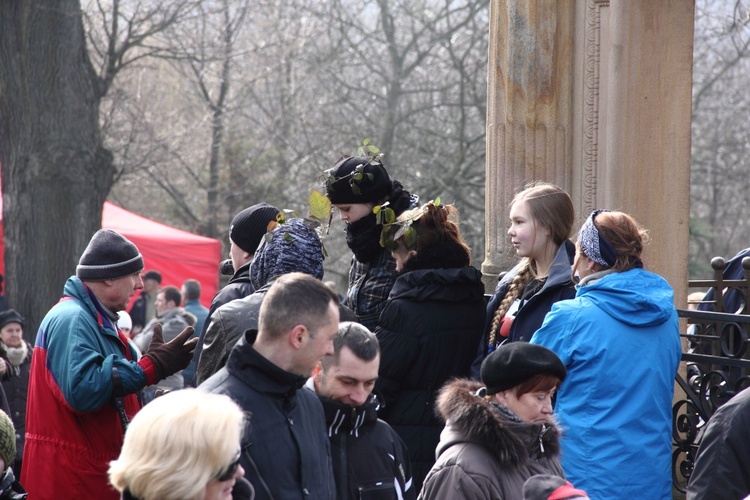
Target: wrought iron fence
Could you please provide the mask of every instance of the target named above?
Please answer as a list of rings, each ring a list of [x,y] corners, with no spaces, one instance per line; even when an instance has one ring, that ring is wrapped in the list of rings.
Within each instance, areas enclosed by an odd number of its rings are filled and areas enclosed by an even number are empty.
[[[741,263],[742,279],[725,280],[722,271],[726,265],[724,259],[716,257],[712,262],[714,280],[691,280],[688,288],[711,288],[712,293],[704,300],[692,302],[704,310],[678,310],[679,316],[687,319],[687,331],[680,335],[687,340],[687,347],[682,357],[684,371],[677,374],[676,381],[679,387],[673,407],[673,480],[675,488],[684,493],[693,467],[701,436],[706,423],[716,410],[740,391],[750,386],[750,290],[750,257],[745,257]],[[723,312],[728,303],[735,309],[731,312]]]

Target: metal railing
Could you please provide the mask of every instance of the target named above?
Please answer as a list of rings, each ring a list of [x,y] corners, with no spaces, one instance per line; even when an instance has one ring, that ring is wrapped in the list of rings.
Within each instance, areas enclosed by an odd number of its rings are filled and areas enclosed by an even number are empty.
[[[750,291],[750,257],[742,258],[741,267],[744,275],[742,279],[725,280],[722,274],[725,264],[724,259],[717,257],[711,263],[714,270],[714,280],[690,280],[689,288],[712,289],[713,293],[709,300],[693,301],[693,305],[712,310],[678,310],[678,316],[687,319],[687,331],[680,335],[687,340],[687,347],[682,356],[684,375],[682,370],[677,375],[676,382],[679,387],[673,407],[673,462],[672,469],[674,486],[678,491],[685,492],[705,424],[717,409],[737,393],[750,386]],[[737,309],[731,312],[724,312],[725,303],[736,305]]]

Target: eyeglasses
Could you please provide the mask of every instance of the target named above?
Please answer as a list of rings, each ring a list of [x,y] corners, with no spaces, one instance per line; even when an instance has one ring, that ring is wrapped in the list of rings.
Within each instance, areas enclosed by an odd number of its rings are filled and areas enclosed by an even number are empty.
[[[241,449],[237,453],[236,458],[228,465],[220,470],[218,474],[214,477],[216,481],[221,482],[227,481],[233,478],[240,464],[241,454]]]

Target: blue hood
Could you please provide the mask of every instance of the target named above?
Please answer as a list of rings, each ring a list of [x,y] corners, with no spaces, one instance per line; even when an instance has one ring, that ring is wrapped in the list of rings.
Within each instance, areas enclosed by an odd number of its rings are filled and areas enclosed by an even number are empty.
[[[623,273],[614,272],[579,288],[576,295],[589,301],[617,320],[628,325],[643,327],[659,325],[669,320],[674,311],[674,294],[672,288],[665,279],[658,275],[642,269],[634,269]]]

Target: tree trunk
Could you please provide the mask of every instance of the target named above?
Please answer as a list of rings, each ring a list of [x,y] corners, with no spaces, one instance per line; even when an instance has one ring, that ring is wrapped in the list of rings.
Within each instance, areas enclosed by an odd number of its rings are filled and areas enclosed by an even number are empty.
[[[102,207],[115,178],[111,153],[102,147],[99,124],[99,106],[102,86],[92,67],[86,48],[80,5],[77,0],[36,0],[32,2],[10,0],[0,2],[0,162],[2,169],[3,213],[6,291],[11,305],[27,318],[24,336],[33,342],[42,318],[61,296],[65,280],[74,272],[79,257],[93,233],[101,226]]]

